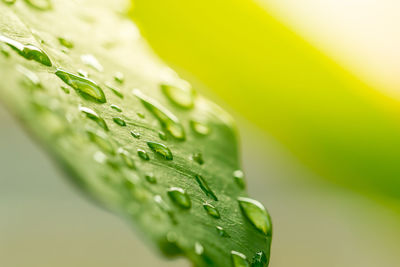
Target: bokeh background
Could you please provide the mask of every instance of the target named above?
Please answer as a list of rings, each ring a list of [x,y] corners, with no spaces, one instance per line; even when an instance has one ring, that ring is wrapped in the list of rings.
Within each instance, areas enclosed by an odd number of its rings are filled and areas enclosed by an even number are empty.
[[[400,228],[400,49],[400,2],[393,0],[251,0],[189,1],[136,0],[131,15],[155,51],[201,92],[229,111],[237,121],[240,134],[241,156],[250,194],[264,203],[272,215],[274,223],[274,237],[270,267],[296,266],[301,267],[346,267],[399,266]],[[0,106],[0,266],[17,267],[83,266],[87,267],[126,266],[191,266],[184,259],[166,261],[149,248],[144,240],[119,218],[92,205],[71,186],[49,157],[35,144],[11,116]]]

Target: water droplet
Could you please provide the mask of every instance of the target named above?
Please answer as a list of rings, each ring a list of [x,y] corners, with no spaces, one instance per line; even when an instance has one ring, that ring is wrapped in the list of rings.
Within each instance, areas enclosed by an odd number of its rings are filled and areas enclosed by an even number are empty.
[[[130,132],[133,137],[137,139],[140,138],[141,134],[140,136],[140,133],[132,131]]]
[[[246,186],[245,182],[244,175],[243,171],[239,170],[235,170],[233,173],[233,176],[236,183],[240,188],[244,189]]]
[[[258,252],[257,252],[253,258],[252,262],[251,267],[263,267],[267,266],[268,260],[265,253],[262,251]]]
[[[32,7],[42,11],[46,11],[52,9],[52,5],[51,0],[25,0],[26,3]]]
[[[39,48],[31,44],[25,45],[17,41],[4,36],[0,35],[0,42],[2,42],[6,44],[16,51],[20,55],[29,60],[33,60],[42,64],[46,66],[52,66],[51,60],[45,52]]]
[[[196,242],[195,241],[194,250],[197,255],[202,255],[204,252],[204,247],[200,244],[202,243]]]
[[[116,72],[114,75],[114,80],[117,82],[121,84],[123,83],[125,79],[124,74],[120,72]]]
[[[73,42],[67,38],[63,37],[59,37],[57,38],[59,42],[59,43],[63,46],[67,48],[72,49],[74,46]]]
[[[35,73],[24,67],[20,65],[17,65],[16,68],[20,73],[24,75],[24,76],[30,84],[36,87],[41,88],[42,86],[40,79]]]
[[[155,178],[154,174],[150,173],[145,175],[145,179],[150,183],[152,184],[156,184],[157,183],[156,176]]]
[[[224,228],[220,226],[216,226],[216,229],[219,236],[229,238],[230,236],[225,230]]]
[[[3,2],[9,5],[11,5],[15,3],[17,1],[15,0],[3,0]]]
[[[171,220],[175,225],[177,222],[171,207],[170,208],[169,204],[164,201],[160,195],[155,195],[154,198],[154,200],[161,209],[162,210],[168,214]]]
[[[147,144],[153,152],[154,152],[160,156],[167,160],[173,160],[173,156],[172,153],[168,147],[163,144],[149,141],[148,140]]]
[[[122,118],[118,117],[113,117],[113,120],[117,125],[122,126],[126,126],[126,123]]]
[[[103,153],[100,151],[98,151],[94,153],[93,158],[96,161],[101,164],[104,164],[106,162],[107,158],[107,156]]]
[[[181,188],[176,187],[172,187],[167,191],[168,195],[173,202],[175,204],[184,209],[190,209],[191,207],[191,202],[190,198],[185,191]]]
[[[102,89],[93,81],[89,79],[85,78],[79,76],[63,70],[58,68],[55,74],[68,85],[72,87],[76,92],[84,98],[90,100],[100,103],[106,103],[106,98]]]
[[[122,148],[119,148],[117,152],[121,157],[127,167],[131,169],[135,169],[136,167],[132,158],[129,152]]]
[[[160,139],[165,141],[166,139],[167,141],[167,136],[165,132],[161,131],[158,133]]]
[[[206,203],[203,204],[204,209],[207,211],[208,215],[212,216],[213,217],[218,219],[219,217],[220,219],[220,214],[218,210],[212,205],[206,202]]]
[[[61,89],[67,94],[71,93],[70,92],[69,88],[68,88],[64,86],[60,86]]]
[[[94,121],[95,122],[101,127],[105,130],[108,131],[108,127],[105,121],[93,110],[89,108],[85,107],[80,107],[79,110],[86,115],[86,117]]]
[[[201,153],[195,153],[191,156],[192,160],[201,165],[204,164],[204,161]]]
[[[106,83],[107,88],[108,88],[117,96],[122,99],[124,98],[123,94],[116,88],[112,85],[110,83]]]
[[[194,98],[195,97],[194,92],[190,87],[190,89],[182,88],[170,85],[162,84],[164,85],[161,85],[162,92],[166,95],[169,100],[180,107],[189,109],[194,107]]]
[[[113,104],[109,106],[111,107],[111,108],[119,112],[122,112],[122,109],[118,106]]]
[[[235,251],[231,251],[231,255],[232,263],[234,267],[249,267],[249,264],[245,255],[239,252]]]
[[[142,113],[140,112],[138,112],[136,113],[139,118],[144,119],[145,117],[146,116]]]
[[[158,119],[164,129],[168,132],[175,138],[181,140],[185,140],[185,133],[183,127],[176,116],[163,107],[157,102],[147,97],[143,93],[136,89],[133,92],[141,101],[144,106]]]
[[[137,152],[139,157],[142,159],[147,161],[151,159],[150,158],[146,151],[141,149],[138,149]]]
[[[109,153],[113,155],[115,154],[115,152],[111,144],[106,138],[107,137],[103,137],[98,134],[88,130],[87,133],[89,138],[92,142],[96,144],[104,151]]]
[[[198,134],[204,136],[208,135],[211,131],[211,129],[205,124],[197,121],[191,120],[190,123],[190,125],[193,131]]]
[[[261,203],[253,199],[243,197],[239,197],[238,200],[241,210],[244,215],[255,228],[261,232],[268,236],[272,236],[272,226],[271,221],[269,215]]]
[[[208,184],[201,175],[196,175],[195,178],[203,192],[208,196],[212,198],[216,201],[218,201],[218,199],[217,197],[211,189]]]
[[[80,69],[77,70],[78,75],[82,77],[87,78],[89,77],[89,73],[87,71]]]
[[[99,72],[103,72],[104,68],[103,67],[97,59],[96,57],[90,54],[85,54],[81,56],[81,59],[84,64],[90,67]]]

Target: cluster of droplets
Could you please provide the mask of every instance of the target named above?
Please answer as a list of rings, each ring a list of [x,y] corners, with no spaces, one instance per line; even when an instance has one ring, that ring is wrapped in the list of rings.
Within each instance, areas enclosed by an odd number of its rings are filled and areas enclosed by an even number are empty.
[[[167,133],[179,141],[186,140],[186,134],[183,125],[175,115],[158,102],[136,89],[132,92],[143,105],[159,122],[163,130],[158,132],[158,136],[163,141],[167,140]],[[61,87],[66,94],[70,93],[69,87],[75,90],[78,95],[84,99],[99,104],[107,103],[106,95],[100,85],[88,78],[88,74],[82,70],[78,71],[78,75],[58,67],[54,74],[67,85]],[[97,124],[104,132],[90,130],[85,131],[89,140],[96,144],[102,151],[111,155],[118,155],[129,169],[137,169],[132,155],[125,149],[119,148],[115,151],[105,132],[109,132],[110,128],[105,120],[92,108],[80,106],[79,110],[83,116]],[[250,224],[260,233],[269,238],[272,236],[272,228],[270,216],[261,203],[249,198],[239,197],[237,201],[243,215]],[[53,65],[48,55],[40,48],[31,44],[23,44],[13,39],[0,35],[0,42],[6,44],[27,60],[32,60],[49,67]],[[164,94],[173,104],[183,109],[192,109],[195,104],[195,92],[190,88],[183,88],[162,84],[161,89]],[[189,210],[192,206],[191,196],[181,187],[170,187],[167,191],[167,195],[176,206],[183,210]],[[173,154],[167,146],[159,142],[147,141],[146,144],[155,156],[163,160],[170,161],[174,159]],[[189,124],[194,133],[199,136],[208,136],[212,130],[206,123],[196,120],[190,120]],[[194,179],[203,193],[214,201],[218,201],[218,198],[206,181],[201,175],[195,175]],[[99,61],[91,54],[86,54],[81,56],[82,63],[99,72],[105,70]],[[231,250],[232,265],[236,267],[250,266],[248,260],[245,255],[237,251]],[[172,221],[176,224],[176,219],[172,208],[164,201],[160,195],[156,195],[153,200],[160,208],[168,214]],[[22,66],[18,66],[18,70],[36,87],[42,87],[40,80],[36,74]],[[222,217],[215,204],[205,201],[203,207],[206,213],[212,218],[217,220]],[[240,170],[236,170],[231,174],[235,182],[240,189],[245,189],[244,173]],[[251,266],[264,266],[268,263],[265,253],[261,251],[254,256]],[[59,37],[58,41],[65,49],[74,49],[74,43],[65,37]],[[202,152],[195,152],[189,157],[200,166],[204,164]],[[51,4],[46,6],[47,1],[43,0],[41,6],[38,0],[24,0],[40,9],[51,8]],[[137,148],[137,156],[144,161],[150,161],[150,154],[141,148]],[[223,238],[232,237],[221,225],[216,225],[215,229],[218,235]],[[124,127],[128,125],[124,118],[115,115],[112,120],[117,126]],[[110,83],[105,86],[118,97],[124,99],[124,94]],[[125,79],[123,73],[117,71],[114,76],[114,83],[123,84]],[[157,179],[151,172],[144,175],[147,182],[151,184],[157,184]],[[95,160],[103,163],[106,159],[105,153],[97,151],[94,156]],[[196,242],[194,248],[197,255],[204,255],[204,248],[200,243]],[[133,129],[129,134],[136,139],[141,139],[141,134]],[[111,103],[110,108],[119,113],[123,112],[119,106]],[[2,0],[10,5],[16,1],[10,0]],[[144,118],[143,113],[137,113],[140,118]]]

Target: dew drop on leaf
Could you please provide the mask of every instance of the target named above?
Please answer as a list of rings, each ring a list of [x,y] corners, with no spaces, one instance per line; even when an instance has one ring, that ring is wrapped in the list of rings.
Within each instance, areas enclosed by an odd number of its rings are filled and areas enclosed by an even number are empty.
[[[201,189],[206,195],[212,198],[216,201],[218,201],[218,199],[214,192],[211,189],[208,184],[201,175],[196,175],[195,178]]]
[[[108,127],[106,123],[103,118],[102,118],[93,110],[89,108],[85,107],[79,107],[79,109],[82,113],[86,115],[86,117],[92,120],[98,124],[101,127],[105,130],[108,131]]]
[[[208,203],[204,203],[203,206],[206,211],[210,216],[218,219],[220,218],[220,214],[218,210],[212,205]]]
[[[248,267],[250,266],[245,255],[239,252],[235,251],[231,251],[231,255],[232,263],[234,267]]]
[[[252,261],[251,267],[265,267],[267,265],[268,261],[268,260],[265,253],[262,251],[258,252],[257,252],[253,258]]]
[[[29,44],[25,45],[17,41],[7,37],[0,35],[0,42],[2,42],[6,44],[16,51],[18,54],[25,58],[29,60],[33,60],[42,64],[46,66],[53,66],[49,57],[44,51],[37,47],[33,45]]]
[[[122,109],[118,106],[114,104],[110,105],[110,107],[118,112],[122,112]]]
[[[167,191],[168,195],[174,204],[184,209],[190,209],[191,207],[191,202],[190,198],[187,194],[182,188],[176,187],[172,187]]]
[[[175,138],[179,140],[185,140],[185,132],[183,127],[179,121],[178,118],[165,108],[161,106],[158,102],[146,96],[139,90],[135,89],[133,92],[135,96],[139,98],[144,106],[157,118],[164,129],[168,132]]]
[[[124,82],[125,78],[124,74],[120,72],[116,72],[114,75],[114,80],[119,83],[122,84]]]
[[[244,189],[246,186],[245,181],[244,174],[242,170],[235,170],[233,173],[233,177],[236,183],[240,188]]]
[[[115,154],[115,152],[112,145],[111,144],[105,137],[100,136],[100,135],[89,130],[88,129],[87,134],[88,136],[91,141],[97,145],[100,149],[113,155]]]
[[[216,226],[216,229],[219,236],[229,238],[227,237],[231,237],[230,236],[223,227],[219,226]]]
[[[127,125],[126,124],[125,120],[121,119],[123,118],[118,117],[114,117],[112,118],[114,122],[118,125],[123,127]]]
[[[146,174],[145,177],[146,181],[152,184],[156,184],[157,183],[156,176],[155,178],[154,174],[150,173],[148,174]]]
[[[204,160],[201,153],[195,153],[191,156],[192,160],[201,165],[204,164]]]
[[[97,59],[96,57],[90,54],[85,54],[81,56],[81,61],[86,65],[90,67],[99,72],[101,72],[105,69],[103,67]]]
[[[17,0],[3,0],[4,3],[10,5],[14,4],[16,1]]]
[[[89,73],[86,71],[82,69],[78,69],[77,71],[78,75],[82,77],[87,78],[89,77]]]
[[[63,81],[68,85],[74,89],[78,94],[84,98],[95,102],[102,103],[106,103],[106,98],[103,91],[100,86],[98,86],[95,82],[91,80],[71,73],[61,69],[57,69],[55,74]]]
[[[33,87],[41,88],[42,86],[40,79],[35,73],[28,69],[20,65],[17,65],[16,68],[21,74],[23,74],[26,79],[29,83],[29,84],[35,86]]]
[[[139,139],[141,135],[140,134],[140,133],[133,131],[130,132],[133,137],[137,139]]]
[[[196,242],[195,242],[194,246],[194,250],[197,255],[202,255],[204,252],[204,247],[200,244],[202,243]]]
[[[135,169],[136,168],[132,157],[129,152],[122,148],[119,148],[117,151],[120,156],[127,167],[131,169]]]
[[[188,109],[193,108],[194,104],[194,92],[191,88],[187,89],[186,89],[171,85],[162,84],[161,87],[162,91],[166,96],[169,100],[180,107]]]
[[[151,159],[150,158],[148,154],[145,150],[141,149],[138,149],[137,152],[139,157],[142,159],[147,161]]]
[[[124,98],[124,96],[120,91],[120,90],[115,87],[111,84],[110,83],[106,83],[107,88],[108,88],[118,97],[122,99]]]
[[[65,37],[59,37],[57,38],[60,44],[65,47],[71,49],[74,47],[74,43],[72,41]]]
[[[173,160],[173,156],[171,151],[168,147],[163,144],[149,141],[148,140],[147,144],[151,150],[160,156],[167,160]]]
[[[243,197],[239,197],[238,200],[241,210],[243,214],[256,229],[268,236],[272,236],[272,226],[269,214],[261,203],[253,199]]]
[[[165,132],[161,131],[158,133],[160,139],[165,141],[166,139],[167,141],[167,134],[166,136]]]
[[[25,0],[26,3],[30,6],[34,8],[42,11],[46,11],[52,9],[52,4],[51,0]]]
[[[190,123],[190,125],[193,131],[198,134],[204,136],[208,135],[209,134],[211,130],[210,129],[206,124],[193,120],[191,120]]]

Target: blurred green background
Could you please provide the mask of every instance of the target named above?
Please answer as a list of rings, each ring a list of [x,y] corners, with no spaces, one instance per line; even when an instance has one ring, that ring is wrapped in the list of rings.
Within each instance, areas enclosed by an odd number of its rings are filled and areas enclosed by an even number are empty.
[[[228,110],[236,119],[240,133],[243,164],[247,177],[250,194],[264,203],[272,215],[274,223],[274,237],[270,267],[311,267],[398,266],[400,231],[399,199],[400,195],[400,122],[398,90],[400,83],[400,35],[398,31],[400,4],[390,0],[373,1],[353,0],[287,0],[231,1],[135,0],[132,15],[156,52],[203,93]],[[154,255],[143,240],[118,218],[95,207],[72,188],[47,155],[29,138],[4,109],[0,109],[0,266],[10,267],[85,266],[190,266],[185,260],[166,261]]]

